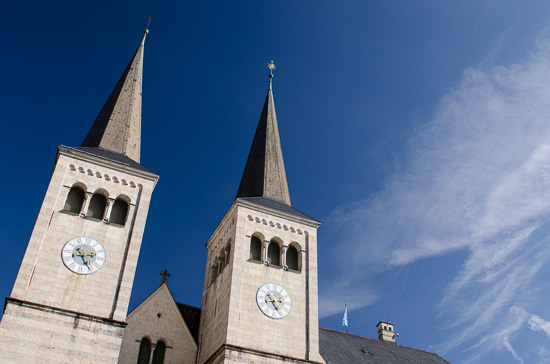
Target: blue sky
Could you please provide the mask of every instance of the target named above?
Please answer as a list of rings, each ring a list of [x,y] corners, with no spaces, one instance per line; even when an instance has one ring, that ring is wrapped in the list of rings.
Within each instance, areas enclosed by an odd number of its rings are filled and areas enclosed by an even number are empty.
[[[144,69],[142,163],[162,176],[153,196],[131,303],[132,308],[160,284],[160,271],[166,268],[172,273],[169,285],[178,301],[200,306],[206,255],[204,244],[234,200],[267,89],[267,62],[275,60],[274,96],[293,206],[322,221],[319,236],[320,309],[322,326],[340,330],[344,303],[348,303],[350,332],[375,338],[378,320],[395,322],[400,344],[437,352],[452,363],[550,363],[550,240],[550,4],[546,1],[417,1],[156,2],[13,2],[3,4],[3,54],[0,60],[1,153],[4,157],[1,185],[0,238],[2,242],[0,295],[9,295],[48,183],[57,145],[79,145],[140,41],[145,17],[156,19],[146,44]]]

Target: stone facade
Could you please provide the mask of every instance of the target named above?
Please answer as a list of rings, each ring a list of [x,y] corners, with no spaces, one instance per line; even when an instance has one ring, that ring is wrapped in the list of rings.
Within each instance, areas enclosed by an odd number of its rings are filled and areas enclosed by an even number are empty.
[[[224,358],[233,357],[221,348],[226,345],[240,349],[238,357],[250,356],[255,357],[259,355],[253,353],[271,353],[280,359],[311,362],[320,362],[318,333],[317,252],[316,230],[319,224],[310,220],[300,219],[293,216],[237,200],[207,243],[208,253],[202,309],[199,356],[199,363],[240,362]],[[284,269],[284,259],[278,268],[250,260],[250,241],[253,236],[258,237],[264,242],[276,241],[280,243],[283,253],[290,244],[300,247],[300,271],[296,272]],[[288,291],[292,299],[292,308],[290,314],[282,319],[273,319],[266,316],[259,310],[256,298],[257,288],[266,283],[277,283]],[[227,265],[214,280],[212,266],[217,264],[227,244],[231,244],[231,252]],[[267,244],[264,245],[264,257]],[[249,359],[256,363],[260,361]]]
[[[155,174],[129,168],[117,163],[83,154],[69,148],[59,147],[54,170],[10,298],[29,304],[23,310],[9,303],[0,324],[0,361],[18,354],[22,363],[31,363],[33,357],[64,357],[73,363],[74,358],[62,343],[55,338],[57,325],[62,333],[65,327],[71,326],[70,321],[73,313],[114,322],[125,322],[151,195],[158,178]],[[85,275],[75,274],[65,267],[61,258],[61,249],[67,241],[78,236],[90,236],[102,244],[107,254],[104,266],[94,274]],[[108,197],[108,205],[105,220],[91,219],[63,210],[70,188],[76,185],[86,190],[86,197],[83,210],[87,207],[93,193],[99,191]],[[122,332],[119,325],[114,328],[103,327],[99,330],[110,332],[108,341],[98,340],[90,351],[112,360],[104,362],[116,363],[121,342]],[[108,224],[109,212],[114,200],[117,196],[124,196],[129,202],[128,216],[124,226]],[[13,327],[18,321],[22,321],[21,330],[34,327],[39,328],[46,321],[51,321],[51,330],[26,331],[31,334],[25,341],[13,343],[8,327]],[[80,320],[81,324],[75,325],[70,334],[74,342],[88,338],[90,327],[98,324],[84,324],[84,320]],[[58,312],[72,312],[62,319]],[[36,310],[37,305],[44,307],[46,311]],[[28,355],[29,359],[20,354]]]
[[[127,319],[128,325],[124,333],[123,341],[120,353],[119,364],[135,364],[137,361],[141,339],[145,337],[154,345],[160,341],[166,343],[165,363],[178,364],[194,364],[196,360],[197,346],[166,284],[163,284],[157,289],[151,295],[129,314]]]
[[[0,329],[0,362],[12,364],[19,363],[31,364],[36,363],[66,364],[109,363],[116,363],[124,329],[125,323],[91,316],[15,300],[8,300],[5,308],[4,315]]]
[[[242,348],[227,345],[222,348],[212,361],[208,362],[208,364],[219,364],[223,363],[240,364],[248,364],[252,363],[257,364],[299,364],[312,363],[312,361],[296,359],[264,352],[260,352]],[[321,356],[319,363],[326,363]]]

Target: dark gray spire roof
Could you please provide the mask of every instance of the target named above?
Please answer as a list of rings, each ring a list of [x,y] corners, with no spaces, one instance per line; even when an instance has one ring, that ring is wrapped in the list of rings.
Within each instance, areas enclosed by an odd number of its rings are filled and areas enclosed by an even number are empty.
[[[103,148],[126,155],[131,159],[139,163],[140,159],[141,117],[141,105],[142,83],[143,59],[145,35],[143,40],[102,109],[83,142],[81,147]]]
[[[267,94],[256,132],[241,181],[236,198],[253,197],[268,197],[282,202],[290,206],[291,204],[282,151],[273,97],[273,93],[270,87]]]

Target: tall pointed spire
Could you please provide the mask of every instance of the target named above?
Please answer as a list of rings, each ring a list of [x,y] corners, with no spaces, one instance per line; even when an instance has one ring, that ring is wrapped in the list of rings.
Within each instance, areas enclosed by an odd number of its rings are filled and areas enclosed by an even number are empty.
[[[256,132],[237,194],[237,198],[248,197],[268,197],[282,202],[290,206],[291,204],[283,157],[274,103],[272,87],[272,82],[273,74],[269,74],[270,84]],[[269,66],[272,71],[274,68],[273,62]]]
[[[140,159],[141,127],[141,103],[144,44],[148,30],[146,29],[141,43],[99,114],[83,142],[81,147],[98,147],[121,153],[139,163]]]

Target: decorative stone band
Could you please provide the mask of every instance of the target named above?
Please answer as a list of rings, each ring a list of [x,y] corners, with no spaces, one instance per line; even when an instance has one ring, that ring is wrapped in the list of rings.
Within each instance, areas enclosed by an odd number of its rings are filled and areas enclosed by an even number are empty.
[[[8,305],[11,304],[27,308],[35,309],[68,317],[74,317],[75,320],[85,320],[93,322],[96,322],[113,326],[123,328],[127,326],[126,322],[111,319],[92,315],[86,314],[64,309],[54,307],[37,303],[6,297],[4,311],[5,311]]]
[[[271,221],[271,219],[269,222],[263,218],[261,221],[259,217],[254,217],[250,215],[247,216],[247,217],[249,221],[254,221],[257,223],[263,223],[264,225],[268,225],[268,223],[271,227],[275,227],[275,225],[278,229],[282,229],[281,228],[286,231],[290,231],[289,230],[293,233],[297,233],[301,235],[303,234],[302,230],[300,229],[295,229],[295,228],[291,226],[289,228],[286,224],[281,225],[280,223]]]
[[[215,362],[217,358],[225,352],[225,358],[231,357],[231,352],[242,353],[264,358],[272,359],[277,362],[284,363],[298,363],[317,364],[321,364],[320,362],[302,359],[281,355],[256,350],[228,344],[222,344],[203,364],[210,364]]]
[[[132,181],[127,182],[124,178],[120,178],[116,176],[109,177],[108,173],[98,171],[96,170],[95,172],[90,169],[85,170],[85,168],[81,166],[76,167],[74,164],[70,164],[68,167],[71,172],[77,172],[82,174],[86,174],[90,176],[95,176],[100,179],[105,179],[105,180],[116,184],[120,183],[125,186],[128,185],[132,188],[136,188],[136,183]]]

